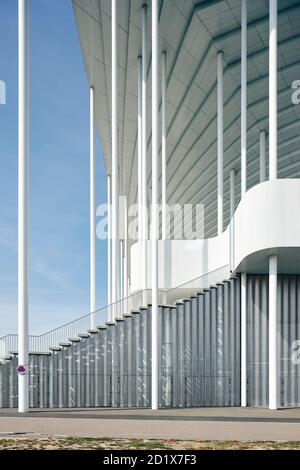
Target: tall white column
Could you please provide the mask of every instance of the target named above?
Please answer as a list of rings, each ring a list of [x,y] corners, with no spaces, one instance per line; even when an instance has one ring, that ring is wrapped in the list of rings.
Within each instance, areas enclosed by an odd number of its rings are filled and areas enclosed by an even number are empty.
[[[123,296],[125,300],[124,305],[124,312],[122,313],[128,313],[127,310],[128,285],[128,214],[127,197],[124,196],[123,218],[124,220],[124,229],[123,250],[123,259],[124,257],[123,264]]]
[[[270,12],[270,22],[269,45],[269,179],[272,180],[277,178],[277,0],[270,0],[269,4]]]
[[[110,306],[112,302],[112,282],[111,273],[112,269],[111,248],[111,177],[109,174],[107,177],[107,195],[108,217],[108,229],[107,252],[107,296],[109,309],[108,314],[108,319],[112,322],[112,311]]]
[[[230,172],[230,257],[231,271],[235,270],[234,269],[234,228],[235,230],[234,224],[235,202],[235,171],[233,168]]]
[[[233,218],[235,210],[235,171],[233,168],[230,172],[230,221]]]
[[[119,299],[120,280],[119,257],[120,248],[119,245],[119,189],[118,144],[118,92],[117,73],[118,69],[117,52],[117,0],[112,0],[111,5],[112,3],[112,303],[115,304]]]
[[[223,52],[219,52],[218,55],[218,94],[218,183],[217,181],[218,187],[218,235],[221,235],[223,232],[223,136],[224,122],[223,101],[224,103],[223,94]]]
[[[162,148],[161,152],[162,164],[162,171],[161,175],[162,187],[162,240],[167,240],[167,228],[166,205],[167,201],[166,194],[166,168],[167,164],[166,143],[167,132],[166,125],[166,52],[164,51],[161,57],[161,65],[162,87],[162,102],[161,111],[162,133]]]
[[[90,87],[90,310],[91,314],[90,319],[90,325],[91,329],[96,329],[96,219],[95,186],[95,154],[94,131],[94,122],[95,118],[94,109],[94,91],[93,87]]]
[[[241,42],[241,198],[247,190],[247,0],[242,0],[242,9]]]
[[[142,251],[143,282],[144,298],[144,304],[146,305],[147,274],[147,249],[148,227],[147,200],[147,71],[148,60],[147,43],[147,6],[143,4],[142,11],[142,220],[142,238],[143,242]]]
[[[266,135],[265,131],[261,131],[260,134],[260,183],[264,182],[266,178]]]
[[[242,272],[241,277],[241,406],[246,408],[247,404],[247,274]]]
[[[269,409],[277,409],[278,405],[277,388],[277,318],[277,255],[271,255],[269,258]]]
[[[18,60],[19,76],[18,92],[19,96],[18,137],[18,364],[24,366],[27,372],[23,375],[19,374],[18,379],[18,412],[27,412],[29,409],[28,371],[29,357],[28,318],[28,283],[29,261],[29,0],[19,0],[18,26],[19,44]]]
[[[151,399],[152,409],[158,409],[158,119],[158,67],[158,0],[152,0],[152,231],[151,235],[152,241],[152,392]]]
[[[142,227],[143,222],[142,199],[142,193],[143,195],[142,186],[142,179],[143,161],[142,148],[143,150],[142,141],[142,59],[140,55],[138,58],[138,241],[140,242],[142,239],[143,230]]]

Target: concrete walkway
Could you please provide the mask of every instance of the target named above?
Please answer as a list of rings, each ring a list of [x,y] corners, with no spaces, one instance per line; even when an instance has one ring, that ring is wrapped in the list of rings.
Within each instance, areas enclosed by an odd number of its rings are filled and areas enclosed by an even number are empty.
[[[8,433],[35,433],[39,435],[58,435],[118,438],[149,438],[199,440],[286,440],[300,441],[300,409],[290,409],[274,411],[255,408],[188,408],[183,409],[165,409],[154,411],[147,409],[71,409],[31,410],[29,414],[19,415],[15,410],[5,409],[0,411],[0,437]]]

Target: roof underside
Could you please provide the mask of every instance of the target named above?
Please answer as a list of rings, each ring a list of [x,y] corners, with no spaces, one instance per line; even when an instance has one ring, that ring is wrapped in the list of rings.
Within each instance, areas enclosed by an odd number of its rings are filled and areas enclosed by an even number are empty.
[[[205,207],[205,236],[216,235],[217,227],[217,53],[221,49],[224,53],[224,220],[226,225],[229,221],[229,176],[231,168],[237,171],[236,195],[238,203],[240,190],[240,112],[241,0],[206,1],[184,0],[160,0],[160,15],[159,19],[160,47],[167,52],[167,198],[169,203],[203,203]],[[120,183],[123,193],[129,197],[129,203],[136,202],[137,193],[137,58],[141,53],[141,8],[143,0],[120,0],[118,4],[119,18],[119,82],[119,141]],[[293,80],[300,80],[300,0],[279,0],[278,5],[278,39],[279,43],[278,64],[278,177],[300,177],[300,135],[299,128],[300,106],[293,105],[291,99]],[[73,0],[74,11],[76,16],[89,83],[95,87],[97,122],[107,170],[110,171],[111,151],[111,0]],[[250,0],[248,4],[248,153],[247,158],[248,188],[259,182],[259,130],[268,130],[268,52],[269,30],[269,2],[265,0]],[[148,193],[150,198],[151,182],[151,54],[149,54],[148,83]],[[148,38],[151,46],[151,2],[148,2]]]

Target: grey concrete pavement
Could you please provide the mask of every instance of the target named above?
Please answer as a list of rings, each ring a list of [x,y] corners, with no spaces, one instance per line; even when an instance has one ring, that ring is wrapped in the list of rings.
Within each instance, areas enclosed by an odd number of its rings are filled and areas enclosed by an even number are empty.
[[[146,409],[103,409],[33,410],[25,415],[20,415],[14,410],[8,409],[0,411],[0,433],[36,433],[40,435],[58,435],[118,438],[162,438],[196,440],[287,440],[300,441],[300,409],[293,409],[274,411],[264,409],[246,408],[217,408],[191,409],[171,409],[154,411]]]

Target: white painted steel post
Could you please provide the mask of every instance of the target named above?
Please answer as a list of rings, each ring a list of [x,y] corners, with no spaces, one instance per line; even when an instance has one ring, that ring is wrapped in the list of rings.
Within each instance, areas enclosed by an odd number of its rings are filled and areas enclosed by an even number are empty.
[[[166,224],[167,220],[166,213],[166,205],[167,201],[166,194],[166,170],[167,164],[166,141],[167,136],[166,119],[166,56],[166,52],[164,51],[161,57],[161,65],[162,87],[162,98],[161,112],[162,134],[162,147],[161,151],[162,167],[162,171],[161,176],[162,186],[161,190],[162,196],[161,200],[162,204],[162,240],[167,240],[167,228]]]
[[[117,0],[112,0],[112,19],[111,17],[112,25],[112,302],[114,305],[119,299],[120,281],[119,272],[120,274],[119,257],[120,250],[119,241],[119,178],[118,143],[118,92],[117,73],[118,69],[117,50]],[[116,310],[116,304],[113,309]],[[115,317],[115,312],[112,316]]]
[[[109,308],[108,315],[108,320],[112,322],[112,311],[111,307],[112,299],[112,270],[111,247],[111,238],[112,234],[111,229],[111,177],[109,174],[107,177],[107,203],[108,229],[107,252],[107,286],[108,310]]]
[[[143,150],[142,141],[142,58],[140,55],[137,60],[138,62],[138,241],[141,242],[142,240],[143,229],[142,227],[143,221],[142,198],[142,179],[143,161],[142,148]]]
[[[223,81],[223,52],[219,52],[217,57],[218,81],[218,102],[217,106],[218,110],[218,166],[217,164],[218,172],[218,176],[217,180],[218,188],[218,201],[217,205],[218,209],[218,235],[221,235],[223,232],[223,139],[224,119],[223,102],[224,104]]]
[[[247,189],[247,0],[242,0],[242,18],[241,41],[241,198],[246,193]]]
[[[230,255],[231,271],[235,270],[234,269],[234,223],[235,201],[235,171],[233,168],[230,172]]]
[[[29,0],[19,0],[18,25],[19,48],[18,55],[19,78],[18,89],[19,98],[18,135],[18,248],[18,364],[24,366],[26,370],[24,376],[19,373],[18,380],[18,412],[27,412],[29,409],[29,391],[28,387],[29,381],[28,371],[29,359],[28,314],[28,286],[29,264]]]
[[[233,218],[235,210],[235,171],[233,168],[230,172],[230,221]]]
[[[94,91],[93,87],[90,87],[90,314],[90,328],[95,330],[96,326],[96,257],[96,219],[95,184],[95,153],[94,130],[94,123],[95,119],[94,108]]]
[[[142,241],[142,269],[144,297],[142,302],[146,305],[147,301],[146,297],[147,281],[147,249],[148,227],[147,200],[147,126],[147,75],[148,71],[147,68],[148,64],[147,43],[147,6],[143,4],[142,11]]]
[[[260,183],[264,182],[266,178],[266,135],[265,131],[261,131],[260,134]]]
[[[277,103],[277,0],[270,0],[269,4],[270,12],[270,21],[269,44],[269,179],[272,180],[277,178],[277,109],[278,108]]]
[[[278,408],[277,385],[277,353],[278,355],[277,346],[277,255],[271,255],[269,258],[269,408],[274,410]]]
[[[152,383],[151,404],[153,410],[158,409],[158,39],[158,0],[152,0],[152,231],[151,235],[152,241]]]
[[[127,308],[128,286],[128,214],[127,197],[124,196],[124,205],[123,209],[124,215],[123,213],[124,221],[124,230],[123,251],[123,255],[124,259],[123,266],[123,295],[125,300],[124,305],[124,309],[125,309],[123,313],[128,313]]]
[[[247,404],[247,274],[242,272],[241,277],[241,406],[246,408]]]

